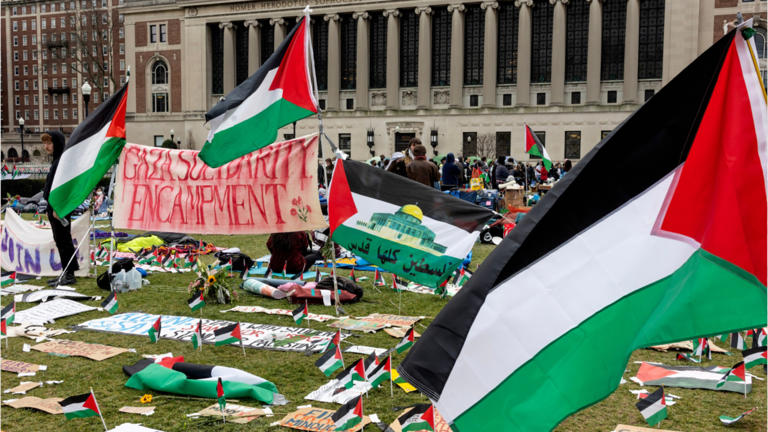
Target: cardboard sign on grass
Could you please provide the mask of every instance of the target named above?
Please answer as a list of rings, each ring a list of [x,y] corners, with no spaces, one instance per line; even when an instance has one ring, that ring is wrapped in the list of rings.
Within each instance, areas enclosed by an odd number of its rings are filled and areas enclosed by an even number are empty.
[[[33,364],[25,362],[6,359],[2,359],[0,362],[0,370],[8,372],[26,374],[33,374],[40,370],[44,370],[44,367],[41,369],[41,365]]]
[[[433,406],[434,412],[434,419],[435,425],[434,432],[452,432],[450,427],[437,410]],[[410,407],[402,411],[397,414],[397,418],[389,425],[388,431],[391,430],[391,432],[402,432],[402,426],[398,420],[401,416],[411,411],[414,408]],[[430,430],[427,429],[423,432],[427,432]],[[418,431],[412,431],[415,432],[420,432]]]
[[[420,320],[426,318],[425,316],[405,316],[389,314],[374,313],[367,316],[356,318],[359,320],[383,324],[394,327],[410,327]]]
[[[23,398],[7,400],[3,401],[3,404],[16,408],[30,408],[40,410],[52,414],[63,414],[62,408],[58,403],[64,399],[60,398],[51,398],[43,399],[32,396],[27,396]]]
[[[613,432],[680,432],[680,431],[664,429],[643,427],[630,425],[618,424]]]
[[[360,331],[368,333],[372,333],[384,328],[388,327],[388,325],[380,322],[365,321],[352,318],[343,318],[333,323],[327,325],[330,327],[339,328],[339,329]]]
[[[231,403],[227,403],[223,411],[227,421],[228,422],[239,424],[245,424],[261,416],[267,414],[265,410],[258,408],[250,407]],[[207,416],[221,418],[222,414],[218,402],[194,414],[197,416]]]
[[[42,382],[20,382],[20,384],[14,387],[9,389],[3,390],[3,393],[22,394],[26,394],[26,392],[36,388],[42,386]]]
[[[336,430],[334,423],[331,417],[336,411],[318,408],[309,407],[300,409],[285,416],[279,423],[280,426],[306,431],[323,432],[332,431]],[[370,422],[369,416],[364,416],[361,423],[347,431],[359,431]],[[362,406],[365,410],[365,401]]]
[[[128,351],[127,349],[98,344],[92,344],[79,341],[74,341],[68,340],[59,339],[52,340],[32,346],[32,349],[43,352],[64,355],[85,357],[97,361],[101,361],[115,356]]]

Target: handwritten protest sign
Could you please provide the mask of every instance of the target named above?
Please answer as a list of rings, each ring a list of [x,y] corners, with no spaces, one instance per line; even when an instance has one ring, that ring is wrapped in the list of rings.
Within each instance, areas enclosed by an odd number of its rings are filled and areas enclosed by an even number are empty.
[[[20,284],[16,283],[18,284],[11,285],[6,288],[0,289],[0,296],[3,296],[22,293],[30,291],[34,291],[43,289],[43,287],[34,285],[26,284]]]
[[[156,407],[152,406],[142,406],[138,407],[128,406],[124,406],[119,409],[119,413],[120,412],[131,414],[136,414],[148,416],[153,415]]]
[[[280,421],[279,425],[286,427],[300,430],[320,432],[332,431],[337,430],[331,417],[335,411],[325,409],[308,407],[300,409],[287,415]],[[361,429],[370,422],[370,417],[364,416],[363,421],[347,431],[357,431]]]
[[[227,310],[220,311],[223,312],[230,312],[253,313],[263,313],[273,315],[277,315],[292,316],[292,311],[288,309],[271,309],[258,306],[237,306]],[[337,318],[335,316],[319,314],[309,313],[306,319],[313,321],[323,322]]]
[[[63,414],[62,408],[58,403],[64,399],[60,398],[51,398],[43,399],[32,396],[28,396],[23,398],[3,401],[3,404],[16,408],[31,408],[43,411],[52,414]]]
[[[394,327],[392,328],[388,328],[384,329],[384,332],[393,337],[398,338],[403,338],[408,330],[408,328],[398,327]],[[421,336],[418,332],[414,331],[414,338],[418,338]]]
[[[85,357],[97,361],[101,361],[128,351],[127,349],[98,344],[92,344],[79,341],[56,339],[32,346],[31,348],[35,350],[47,353],[52,353],[64,355],[77,356]]]
[[[48,289],[22,294],[18,294],[14,296],[14,300],[19,303],[28,303],[45,302],[53,298],[66,298],[80,300],[92,300],[96,298],[75,292],[71,290],[59,289]]]
[[[239,424],[245,424],[267,413],[264,409],[245,406],[231,403],[227,403],[223,410],[223,413],[226,417],[228,422]],[[221,418],[222,411],[217,403],[191,415],[198,416],[207,416]]]
[[[67,299],[57,299],[17,312],[14,322],[28,324],[43,324],[52,322],[56,319],[89,311],[97,309],[96,308]]]
[[[3,393],[24,394],[28,391],[36,388],[42,386],[42,382],[20,382],[18,386],[8,389],[4,390]]]
[[[359,320],[384,324],[388,326],[399,327],[411,327],[417,322],[426,317],[422,316],[404,316],[389,314],[374,313],[367,316],[356,318]]]
[[[35,373],[40,369],[40,365],[28,363],[22,361],[18,361],[6,359],[2,359],[0,362],[0,370],[8,372],[26,374]]]
[[[434,419],[435,425],[434,432],[451,432],[451,428],[437,410],[433,406],[434,412]],[[395,421],[389,425],[388,431],[395,432],[402,432],[402,426],[396,418]],[[410,407],[398,413],[397,418],[409,412],[414,408],[410,408]],[[428,432],[430,430],[425,428],[424,432]],[[419,431],[414,431],[415,432],[421,432]]]
[[[373,322],[350,318],[343,318],[333,323],[327,325],[328,326],[341,329],[348,330],[353,330],[367,332],[371,333],[387,327],[389,325],[378,322]]]
[[[60,274],[63,266],[60,259],[51,229],[37,229],[23,219],[9,207],[6,211],[0,239],[0,260],[4,269],[21,273],[39,276],[55,276]],[[74,244],[85,238],[89,227],[90,216],[87,212],[71,223],[72,240]],[[86,245],[77,250],[76,257],[80,269],[76,272],[76,276],[88,276],[90,263],[88,246]]]
[[[288,141],[276,143],[237,159],[216,169],[209,167],[198,158],[198,151],[164,149],[127,143],[121,154],[116,182],[114,224],[118,228],[191,233],[228,234],[253,234],[310,230],[327,226],[320,209],[317,188],[317,134]]]
[[[340,384],[338,379],[332,379],[315,390],[306,395],[304,399],[322,402],[344,404],[362,394],[366,393],[372,389],[371,383],[365,381],[357,381],[353,382],[353,386],[347,390]]]
[[[307,328],[290,327],[240,322],[241,332],[244,347],[288,351],[303,351],[319,352],[325,349],[335,333],[315,330]],[[79,328],[116,333],[145,336],[152,325],[157,319],[158,315],[130,312],[88,321],[79,325]],[[200,318],[163,315],[162,319],[161,338],[183,341],[190,341]],[[202,319],[203,344],[214,344],[214,331],[235,323],[232,321]],[[344,340],[349,335],[341,335]]]

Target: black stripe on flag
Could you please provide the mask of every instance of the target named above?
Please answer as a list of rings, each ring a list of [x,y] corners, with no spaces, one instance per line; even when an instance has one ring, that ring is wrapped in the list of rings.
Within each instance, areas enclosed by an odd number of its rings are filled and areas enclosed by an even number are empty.
[[[661,387],[655,391],[644,398],[639,400],[636,404],[636,406],[641,412],[655,403],[661,400],[664,396],[664,392],[663,387]]]
[[[59,402],[59,404],[63,407],[70,405],[81,404],[85,403],[91,395],[91,393],[81,394],[82,395],[71,396]]]
[[[207,379],[215,377],[212,372],[214,367],[213,365],[209,365],[197,364],[182,362],[174,363],[172,369],[185,374],[188,379]]]
[[[315,362],[315,366],[320,367],[324,365],[326,361],[327,361],[331,358],[335,357],[336,350],[335,349],[333,350],[328,350]]]
[[[218,336],[233,332],[239,323],[236,323],[214,330],[214,333],[215,337]]]

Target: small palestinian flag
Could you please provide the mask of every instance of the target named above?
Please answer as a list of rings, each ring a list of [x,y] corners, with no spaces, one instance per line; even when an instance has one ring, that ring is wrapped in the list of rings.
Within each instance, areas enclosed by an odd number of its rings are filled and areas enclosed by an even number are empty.
[[[5,307],[0,311],[0,319],[5,319],[8,324],[13,324],[15,317],[15,300]]]
[[[414,342],[414,332],[413,327],[410,327],[402,339],[395,348],[398,353],[402,353],[412,346]]]
[[[392,288],[395,292],[399,292],[404,291],[406,287],[402,284],[397,276],[393,274],[393,277]]]
[[[270,278],[273,274],[273,273],[272,269],[268,267],[266,272],[265,273],[264,278]]]
[[[742,361],[736,364],[723,375],[716,385],[717,389],[718,388],[722,387],[727,381],[746,382],[745,362]]]
[[[678,353],[676,357],[677,360],[682,361],[690,361],[696,363],[700,363],[700,360],[697,359],[693,356],[687,353]]]
[[[363,418],[362,403],[362,395],[351,400],[345,404],[331,416],[336,431],[343,431],[351,429],[362,422]]]
[[[760,346],[758,347],[749,349],[742,352],[744,360],[745,368],[749,369],[755,366],[763,364],[764,365],[768,364],[768,347],[764,346]]]
[[[391,356],[387,356],[387,359],[379,364],[369,375],[368,380],[373,388],[377,387],[384,382],[391,380]]]
[[[1,319],[0,320],[0,335],[5,336],[7,335],[7,324],[5,319],[3,318]]]
[[[314,364],[323,372],[326,377],[330,377],[335,371],[343,367],[343,361],[341,352],[337,346],[335,349],[326,351]]]
[[[0,278],[0,287],[6,287],[14,284],[16,280],[16,272],[11,272],[13,273],[3,274]]]
[[[374,281],[374,285],[377,286],[384,286],[386,285],[386,281],[384,280],[383,276],[377,267],[375,270]]]
[[[365,368],[363,359],[360,359],[352,365],[339,374],[337,378],[339,386],[344,386],[347,390],[353,387],[355,381],[365,381]]]
[[[353,267],[350,271],[349,278],[350,279],[354,282],[357,282],[357,280],[355,276],[355,272]]]
[[[203,343],[202,330],[202,319],[198,321],[198,322],[191,339],[194,349],[196,349],[201,348]]]
[[[315,278],[315,282],[319,282],[321,277],[321,275],[319,267],[316,267]]]
[[[152,343],[156,343],[160,336],[161,328],[161,320],[162,316],[159,316],[152,326],[150,328],[148,331],[148,334]]]
[[[214,331],[214,336],[215,346],[227,345],[238,341],[242,342],[241,330],[239,322],[222,328],[218,329]]]
[[[12,175],[12,179],[13,179],[18,175],[20,174],[20,171],[14,163],[14,165]]]
[[[118,301],[116,297],[116,293],[114,291],[109,293],[111,294],[101,303],[101,307],[107,311],[108,313],[113,314],[118,310]]]
[[[283,268],[281,277],[286,278],[288,274],[287,271],[287,261],[284,262],[284,266]]]
[[[100,415],[99,409],[93,393],[88,393],[69,397],[59,402],[65,415],[66,419],[83,418]]]
[[[698,338],[693,340],[693,354],[700,357],[705,356],[711,360],[711,350],[709,344],[708,338]]]
[[[766,346],[768,339],[768,335],[765,328],[760,328],[752,330],[752,337],[753,335],[752,344],[752,348],[755,348],[759,346]]]
[[[726,425],[730,425],[737,422],[747,415],[748,415],[754,411],[754,408],[747,411],[736,417],[731,417],[724,415],[719,416],[720,421]]]
[[[552,160],[544,146],[536,135],[527,124],[524,125],[525,131],[525,150],[531,157],[541,158],[544,165],[548,172],[552,167]]]
[[[301,324],[304,318],[308,317],[308,307],[306,302],[305,301],[305,305],[301,305],[296,309],[292,311],[292,314],[293,318],[297,325]]]
[[[667,407],[664,396],[664,388],[662,387],[657,390],[638,402],[637,402],[636,406],[647,422],[650,426],[654,426],[667,417]]]
[[[188,301],[188,305],[192,311],[196,311],[200,309],[205,306],[204,294],[204,290],[201,290],[192,297]]]
[[[325,349],[328,350],[333,349],[331,348],[337,347],[340,349],[341,334],[341,330],[337,330],[333,337],[329,342]]]
[[[226,400],[223,385],[221,376],[220,378],[219,376],[216,389],[218,402],[221,411],[222,410],[223,411],[226,406]]]
[[[364,365],[366,377],[370,377],[372,372],[378,367],[380,363],[378,358],[375,352],[372,352],[368,357],[364,359]]]
[[[454,284],[458,286],[462,286],[470,279],[471,275],[464,267],[461,267],[455,279]]]
[[[434,431],[434,408],[432,404],[417,404],[409,411],[402,415],[397,419],[403,432],[416,431]]]
[[[741,350],[742,351],[747,349],[746,339],[742,336],[741,332],[735,332],[730,334],[731,338],[730,346],[735,349]]]

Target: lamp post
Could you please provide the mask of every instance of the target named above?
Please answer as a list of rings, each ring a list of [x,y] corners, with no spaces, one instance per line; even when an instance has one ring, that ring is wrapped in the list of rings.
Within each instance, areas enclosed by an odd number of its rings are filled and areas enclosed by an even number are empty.
[[[433,152],[435,156],[437,156],[437,152],[436,148],[438,145],[438,133],[437,129],[432,129],[430,135],[430,143],[433,149]]]
[[[21,138],[21,157],[23,163],[24,161],[24,151],[25,153],[24,146],[24,125],[25,121],[23,117],[18,118],[20,130]]]
[[[91,87],[88,83],[86,79],[85,81],[81,88],[82,95],[84,103],[85,118],[83,119],[87,118],[88,114],[88,105],[90,98],[92,88]]]
[[[370,151],[371,156],[375,156],[374,141],[374,130],[370,127],[367,131],[366,143],[369,148],[369,153]]]
[[[170,139],[172,143],[176,143],[174,141],[174,136],[175,134],[174,129],[171,129],[170,132]]]

